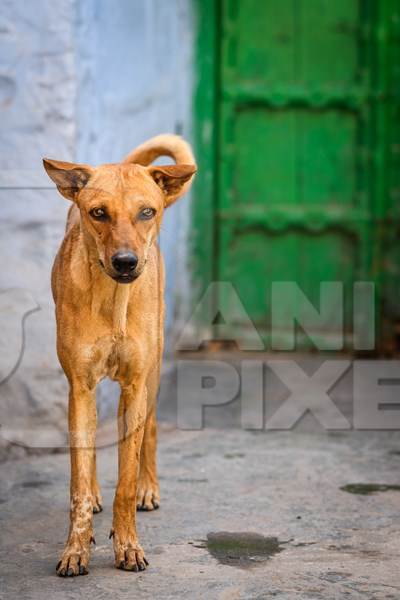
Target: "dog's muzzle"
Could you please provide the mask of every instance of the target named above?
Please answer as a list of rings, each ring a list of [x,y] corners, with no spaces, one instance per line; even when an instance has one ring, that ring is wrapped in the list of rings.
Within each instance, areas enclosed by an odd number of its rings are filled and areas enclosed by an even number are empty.
[[[117,252],[112,256],[111,261],[114,272],[111,274],[106,271],[114,280],[120,283],[130,283],[136,279],[141,274],[137,271],[138,259],[135,253],[128,251],[121,252]],[[104,263],[100,260],[101,266],[105,269]]]

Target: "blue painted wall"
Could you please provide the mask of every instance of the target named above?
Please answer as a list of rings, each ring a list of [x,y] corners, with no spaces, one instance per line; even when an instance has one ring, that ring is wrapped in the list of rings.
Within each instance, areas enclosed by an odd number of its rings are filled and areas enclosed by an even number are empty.
[[[0,4],[0,294],[0,328],[4,332],[0,348],[8,359],[0,363],[0,382],[1,422],[16,430],[23,430],[26,422],[32,426],[32,437],[36,438],[38,429],[49,426],[50,438],[58,427],[65,428],[66,385],[55,355],[55,326],[50,287],[51,264],[62,236],[68,203],[51,188],[42,168],[41,157],[94,163],[118,161],[135,146],[151,136],[164,132],[178,132],[190,139],[191,124],[192,52],[192,25],[191,0],[34,0],[30,2],[3,0]],[[185,262],[189,199],[187,198],[167,211],[160,239],[167,267],[167,339],[171,339],[173,325],[179,328],[184,314],[188,294]],[[35,308],[40,309],[26,316],[24,350],[22,354],[22,316]]]

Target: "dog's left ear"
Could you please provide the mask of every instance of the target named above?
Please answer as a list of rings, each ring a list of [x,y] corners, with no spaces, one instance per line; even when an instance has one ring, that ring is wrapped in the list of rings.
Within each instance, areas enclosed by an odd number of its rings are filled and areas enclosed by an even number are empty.
[[[165,207],[169,206],[173,203],[189,189],[191,182],[191,180],[197,169],[195,165],[191,164],[174,164],[176,165],[158,166],[153,166],[148,168],[150,175],[163,192],[165,197]]]
[[[42,162],[47,173],[56,185],[59,192],[67,199],[75,201],[80,190],[86,185],[94,171],[92,167],[85,165],[47,159],[45,158]]]

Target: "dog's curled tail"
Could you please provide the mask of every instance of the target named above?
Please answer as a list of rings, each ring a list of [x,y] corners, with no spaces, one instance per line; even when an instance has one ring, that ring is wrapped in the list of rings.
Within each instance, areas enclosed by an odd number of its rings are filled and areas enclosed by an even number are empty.
[[[136,163],[144,166],[148,166],[157,158],[161,156],[169,156],[178,164],[191,164],[195,165],[195,160],[190,145],[179,136],[172,134],[161,134],[150,139],[139,146],[135,149],[124,159],[123,163]]]
[[[153,161],[162,156],[168,156],[172,158],[176,164],[196,165],[193,153],[190,145],[179,136],[172,134],[161,134],[150,139],[139,146],[130,153],[123,161],[123,163],[135,163],[144,166],[150,165]],[[192,182],[192,178],[183,185],[180,196],[188,191]]]

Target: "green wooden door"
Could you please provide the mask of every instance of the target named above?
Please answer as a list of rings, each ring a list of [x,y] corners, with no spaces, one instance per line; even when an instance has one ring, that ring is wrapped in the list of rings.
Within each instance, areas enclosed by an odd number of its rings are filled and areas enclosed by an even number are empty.
[[[353,323],[353,285],[355,281],[377,281],[379,295],[383,288],[384,240],[395,232],[396,194],[395,168],[398,139],[398,70],[399,10],[394,0],[223,0],[209,3],[208,24],[216,35],[212,49],[216,68],[210,74],[214,79],[214,205],[215,241],[213,279],[232,282],[249,316],[267,342],[271,326],[271,287],[273,282],[294,282],[317,309],[320,304],[320,283],[325,282],[342,282],[344,294],[344,324],[350,348]],[[324,307],[325,320],[312,335],[328,347],[342,336],[338,318],[338,296],[328,294]],[[290,302],[282,295],[280,313],[284,315],[287,301],[287,325],[292,324]],[[229,314],[229,296],[217,298],[218,305]],[[312,346],[308,335],[298,335],[298,346]],[[398,280],[398,267],[392,264],[392,287]],[[286,336],[284,320],[282,330],[275,333],[275,340]],[[245,328],[247,323],[238,321],[235,326]]]

